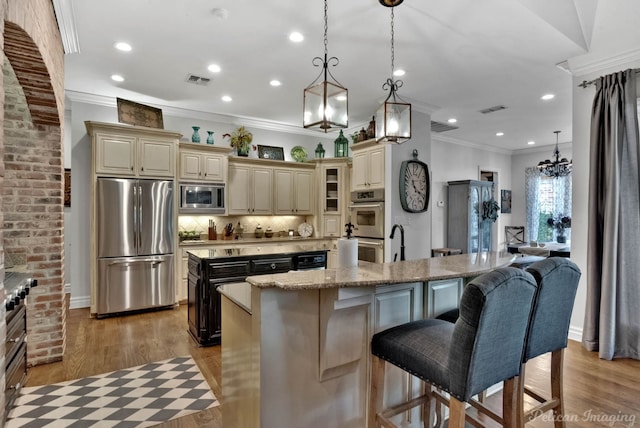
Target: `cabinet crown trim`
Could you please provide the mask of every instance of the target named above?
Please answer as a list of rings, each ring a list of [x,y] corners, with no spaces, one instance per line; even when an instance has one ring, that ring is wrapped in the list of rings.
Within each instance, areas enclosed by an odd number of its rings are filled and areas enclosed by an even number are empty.
[[[88,134],[93,137],[97,133],[101,132],[116,133],[125,133],[130,135],[132,134],[137,135],[142,134],[155,136],[168,137],[179,140],[182,136],[182,134],[176,131],[138,126],[90,121],[85,121],[85,126]]]

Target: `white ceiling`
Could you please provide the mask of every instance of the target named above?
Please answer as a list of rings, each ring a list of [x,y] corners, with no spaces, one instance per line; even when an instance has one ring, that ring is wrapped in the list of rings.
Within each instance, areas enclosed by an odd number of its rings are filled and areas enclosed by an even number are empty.
[[[512,150],[524,149],[530,139],[542,146],[555,143],[554,130],[561,130],[560,142],[571,141],[571,75],[556,65],[586,55],[610,56],[640,47],[640,0],[407,0],[395,9],[395,66],[407,70],[399,95],[413,104],[414,110],[432,113],[432,120],[444,122],[451,117],[457,118],[459,129],[439,134],[458,140]],[[320,70],[311,64],[313,57],[323,55],[323,0],[246,0],[72,0],[81,53],[65,55],[65,88],[70,91],[129,99],[141,103],[259,119],[301,127],[303,89],[315,79]],[[375,0],[329,0],[328,53],[341,61],[331,72],[349,91],[350,128],[358,128],[367,123],[387,94],[381,87],[390,74],[390,11]],[[213,79],[206,87],[184,82],[189,73]],[[125,54],[112,48],[116,41],[127,41],[134,51]],[[288,40],[289,32],[300,31],[306,39],[297,45]],[[485,115],[479,110],[500,104],[508,109]],[[220,19],[212,11],[217,7],[228,10],[228,18]],[[215,75],[206,70],[210,63],[220,64],[222,71]],[[121,83],[111,81],[111,74],[121,74],[126,80]],[[539,98],[549,92],[557,96],[549,102]],[[220,101],[223,93],[233,97],[231,104]],[[272,78],[284,82],[275,88],[268,85]],[[505,137],[495,137],[496,131],[504,131]]]

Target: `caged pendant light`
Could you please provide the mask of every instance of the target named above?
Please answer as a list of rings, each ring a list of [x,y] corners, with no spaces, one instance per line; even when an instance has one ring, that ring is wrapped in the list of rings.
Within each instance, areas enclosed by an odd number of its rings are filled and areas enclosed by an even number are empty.
[[[403,84],[403,80],[394,80],[394,62],[395,58],[394,39],[394,7],[402,3],[402,0],[379,0],[382,5],[391,8],[391,76],[382,86],[383,90],[388,90],[389,94],[376,113],[376,137],[378,142],[389,142],[399,144],[411,139],[411,104],[404,101],[398,96],[397,91]]]
[[[315,67],[322,65],[322,71],[314,81],[304,90],[303,123],[304,128],[309,128],[324,132],[328,132],[338,128],[346,128],[348,124],[348,90],[341,85],[333,76],[329,70],[329,65],[338,66],[339,60],[335,57],[328,57],[328,39],[327,35],[328,25],[328,13],[327,0],[324,0],[324,58],[318,57],[313,58],[312,62]]]
[[[558,140],[560,131],[553,131],[556,135],[556,146],[553,154],[554,160],[552,161],[548,159],[540,162],[537,166],[541,173],[549,177],[556,178],[570,175],[572,171],[572,161],[570,161],[566,158],[560,158],[560,154],[558,146]]]

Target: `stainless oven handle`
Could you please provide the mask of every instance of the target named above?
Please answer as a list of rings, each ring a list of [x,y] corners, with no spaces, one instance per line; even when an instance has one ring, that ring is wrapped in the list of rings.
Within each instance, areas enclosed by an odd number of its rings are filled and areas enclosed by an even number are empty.
[[[365,247],[374,247],[383,248],[384,244],[383,242],[378,242],[366,241],[360,238],[356,238],[354,239],[358,239],[358,244]]]
[[[361,204],[357,203],[359,204],[352,204],[349,206],[351,209],[356,208],[382,208],[383,204],[384,203],[368,204]]]

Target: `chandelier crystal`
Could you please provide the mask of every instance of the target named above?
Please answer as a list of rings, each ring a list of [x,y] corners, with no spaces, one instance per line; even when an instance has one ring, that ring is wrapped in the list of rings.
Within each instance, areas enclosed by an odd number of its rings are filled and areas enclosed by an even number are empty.
[[[382,86],[383,90],[388,90],[389,94],[376,113],[376,137],[378,142],[387,142],[399,144],[411,139],[411,104],[404,101],[397,94],[398,89],[403,86],[403,80],[394,80],[394,62],[395,58],[394,41],[394,6],[401,3],[401,1],[385,1],[381,0],[380,3],[391,8],[391,75]]]
[[[328,11],[327,0],[324,0],[324,57],[313,57],[312,64],[317,67],[322,66],[322,70],[316,79],[304,90],[303,123],[304,128],[311,128],[325,133],[340,128],[346,128],[348,124],[348,90],[341,85],[333,76],[329,70],[329,65],[338,66],[339,60],[335,57],[328,57]]]
[[[554,160],[552,161],[548,159],[540,162],[537,167],[543,175],[554,178],[563,177],[571,174],[572,170],[572,161],[570,161],[566,158],[560,158],[560,154],[558,146],[558,140],[560,131],[553,131],[556,135],[556,146],[553,154]]]

